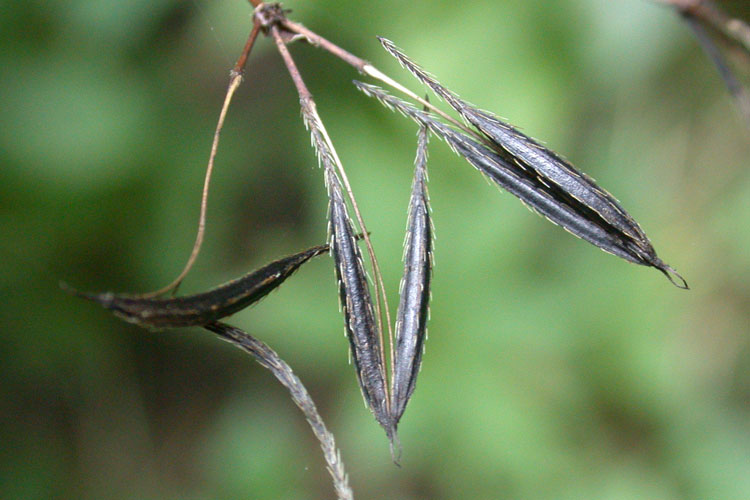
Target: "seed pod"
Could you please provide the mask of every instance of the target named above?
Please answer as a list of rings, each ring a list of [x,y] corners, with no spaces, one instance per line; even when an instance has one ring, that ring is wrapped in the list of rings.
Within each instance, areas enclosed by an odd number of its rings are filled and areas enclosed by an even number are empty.
[[[492,145],[497,146],[496,152],[510,161],[516,162],[521,168],[538,177],[540,183],[550,184],[569,197],[583,205],[590,207],[608,223],[637,241],[648,241],[640,227],[625,211],[614,197],[594,183],[593,179],[578,171],[568,162],[510,125],[503,122],[490,113],[471,106],[438,82],[419,66],[406,56],[387,39],[379,38],[385,49],[418,79],[444,100],[466,120],[482,132]]]
[[[328,251],[329,245],[321,245],[273,262],[236,280],[231,281],[208,292],[178,298],[146,298],[117,294],[109,292],[99,294],[79,292],[61,283],[62,288],[76,295],[98,303],[122,319],[143,327],[157,329],[204,325],[235,313],[255,303],[279,286],[301,266],[311,259]]]
[[[629,247],[629,253],[636,256],[636,260],[627,258],[632,262],[657,268],[675,285],[687,289],[686,281],[669,266],[658,258],[652,245],[641,228],[612,195],[600,187],[589,177],[575,169],[570,163],[553,152],[490,113],[471,106],[441,84],[418,65],[412,61],[387,39],[379,38],[384,48],[418,79],[445,101],[484,136],[486,145],[501,157],[523,177],[528,178],[560,202],[622,240],[623,246]],[[676,283],[675,277],[682,283]]]
[[[331,239],[331,248],[334,259],[339,288],[340,301],[345,317],[347,335],[350,341],[352,357],[355,365],[363,396],[367,405],[373,412],[377,420],[391,436],[392,421],[389,414],[386,390],[385,368],[382,362],[382,349],[375,320],[372,301],[360,251],[356,243],[353,230],[344,202],[340,184],[332,170],[326,168],[326,176],[329,192]]]
[[[416,380],[421,364],[428,315],[432,266],[432,226],[429,209],[429,201],[426,187],[427,177],[426,165],[427,159],[428,129],[423,125],[419,130],[417,151],[407,227],[404,254],[404,272],[400,287],[400,300],[396,325],[396,343],[391,408],[394,424],[398,423],[415,388]]]
[[[595,208],[572,202],[574,198],[559,188],[554,188],[536,175],[531,175],[517,163],[502,156],[493,148],[466,134],[457,131],[438,120],[433,116],[417,109],[413,106],[386,93],[376,86],[355,82],[356,86],[366,94],[376,98],[388,107],[396,110],[425,126],[448,143],[454,151],[499,185],[522,200],[526,205],[573,234],[609,252],[633,263],[658,268],[678,287],[687,288],[687,284],[674,270],[658,258],[650,242],[632,237],[606,221]],[[673,279],[672,273],[682,282],[678,283]]]
[[[329,200],[329,227],[331,252],[334,258],[341,306],[344,312],[346,332],[348,337],[360,387],[365,403],[385,430],[392,443],[395,438],[395,429],[390,414],[383,352],[380,333],[376,321],[365,269],[343,196],[343,189],[335,170],[335,161],[318,116],[311,101],[300,98],[303,119],[308,129],[319,160],[323,167]]]

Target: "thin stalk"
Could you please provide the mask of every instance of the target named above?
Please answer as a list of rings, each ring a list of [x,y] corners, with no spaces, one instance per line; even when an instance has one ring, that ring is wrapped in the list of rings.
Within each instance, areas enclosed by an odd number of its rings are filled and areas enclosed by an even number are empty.
[[[465,132],[485,142],[485,138],[432,104],[428,101],[392,79],[379,70],[369,62],[356,56],[300,24],[286,19],[281,22],[285,29],[304,36],[311,45],[322,48],[336,57],[349,64],[362,73],[378,80],[418,102],[428,109],[437,114]]]
[[[302,411],[312,430],[319,442],[339,500],[353,500],[353,496],[339,451],[336,447],[334,436],[327,429],[310,395],[300,380],[293,372],[287,363],[282,360],[275,351],[259,340],[242,330],[220,322],[207,323],[204,328],[216,334],[223,339],[244,350],[253,356],[259,364],[270,371],[284,387],[288,389],[295,405]]]
[[[381,360],[386,367],[382,336],[383,328],[383,311],[385,315],[390,347],[393,345],[393,336],[391,324],[391,320],[383,278],[364,220],[361,214],[346,173],[339,157],[324,125],[318,114],[311,94],[304,82],[299,71],[280,34],[278,28],[275,24],[270,26],[270,32],[286,65],[297,90],[301,101],[308,103],[311,112],[316,120],[333,159],[351,204],[368,250],[375,278],[376,291],[375,296],[375,302],[377,321],[381,345]]]
[[[171,290],[174,294],[196,261],[201,249],[205,234],[207,210],[208,193],[221,133],[228,110],[234,94],[242,82],[244,69],[249,55],[260,31],[260,24],[255,21],[253,27],[241,54],[230,74],[230,80],[218,121],[215,131],[203,185],[198,226],[195,242],[188,260],[180,274],[168,285],[155,291],[140,295],[145,298],[163,295]]]

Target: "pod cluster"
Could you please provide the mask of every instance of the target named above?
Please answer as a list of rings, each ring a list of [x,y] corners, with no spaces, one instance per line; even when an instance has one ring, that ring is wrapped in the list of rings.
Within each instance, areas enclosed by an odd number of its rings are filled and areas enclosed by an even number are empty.
[[[659,258],[645,233],[614,197],[560,156],[490,113],[472,106],[442,85],[433,77],[410,59],[389,40],[379,37],[382,46],[405,68],[456,111],[473,129],[462,130],[446,125],[433,114],[422,111],[374,86],[354,81],[355,85],[366,94],[376,98],[391,109],[395,109],[425,127],[442,139],[458,154],[498,185],[516,196],[529,207],[575,235],[606,251],[633,263],[657,268],[677,287],[687,289],[688,285],[678,273]]]
[[[423,84],[444,101],[465,121],[464,125],[442,113],[448,124],[435,114],[392,96],[379,87],[354,81],[358,89],[416,122],[419,126],[414,172],[408,211],[399,306],[396,318],[389,385],[379,308],[374,306],[354,224],[348,212],[345,194],[350,199],[367,243],[376,273],[374,254],[343,169],[307,90],[299,84],[301,112],[323,171],[328,194],[329,243],[275,261],[247,275],[204,293],[179,298],[154,298],[105,293],[100,294],[82,293],[66,287],[72,293],[98,303],[126,321],[150,328],[203,326],[235,342],[239,342],[235,329],[216,322],[258,301],[280,285],[307,261],[329,251],[333,257],[340,301],[357,378],[365,402],[394,445],[398,424],[415,389],[426,337],[433,263],[433,232],[427,187],[427,152],[429,133],[434,134],[448,144],[451,149],[499,186],[511,193],[534,211],[586,241],[629,262],[658,269],[676,286],[687,289],[687,283],[676,271],[660,259],[643,230],[614,197],[563,158],[492,114],[472,106],[442,85],[388,40],[380,38],[383,47]]]

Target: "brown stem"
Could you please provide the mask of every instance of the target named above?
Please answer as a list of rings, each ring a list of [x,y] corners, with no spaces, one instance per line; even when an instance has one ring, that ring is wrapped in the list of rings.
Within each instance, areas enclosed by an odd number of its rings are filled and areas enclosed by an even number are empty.
[[[684,13],[683,15],[687,24],[691,28],[699,43],[716,67],[721,77],[724,81],[726,85],[730,95],[734,99],[740,113],[749,127],[750,125],[750,97],[732,71],[722,55],[721,51],[714,43],[701,22],[691,14]]]
[[[301,24],[285,19],[280,23],[286,29],[292,32],[297,33],[305,37],[310,44],[320,47],[356,68],[363,74],[367,74],[366,67],[371,63],[354,55],[337,45],[322,37]]]
[[[260,26],[256,21],[241,54],[230,74],[230,80],[215,132],[205,176],[201,199],[200,213],[197,233],[193,248],[186,264],[181,272],[171,283],[160,289],[141,295],[145,297],[152,297],[161,295],[172,290],[174,294],[193,266],[200,252],[204,238],[205,232],[208,194],[221,132],[233,95],[242,82],[244,69],[249,55],[260,31]]]
[[[433,105],[428,101],[416,94],[383,73],[367,61],[356,56],[300,24],[284,19],[281,23],[286,30],[304,36],[310,44],[323,49],[354,67],[361,73],[376,79],[406,95],[410,98],[418,102],[428,109],[442,117],[463,131],[475,137],[482,142],[487,142],[484,137]]]

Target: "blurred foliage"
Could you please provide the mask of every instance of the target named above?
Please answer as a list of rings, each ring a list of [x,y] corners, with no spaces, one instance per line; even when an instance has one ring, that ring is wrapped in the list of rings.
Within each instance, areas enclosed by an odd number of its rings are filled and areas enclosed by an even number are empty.
[[[392,466],[385,436],[364,407],[347,356],[330,259],[311,262],[269,299],[229,320],[272,345],[306,383],[340,446],[357,498],[422,499],[485,498],[566,499],[750,499],[750,191],[748,134],[711,63],[674,12],[644,0],[469,0],[462,2],[332,1],[288,3],[292,17],[418,89],[375,40],[375,34],[390,38],[463,97],[506,118],[569,158],[618,197],[649,234],[661,256],[688,278],[692,291],[677,291],[655,270],[629,265],[557,229],[490,185],[434,138],[430,152],[430,189],[438,238],[430,336],[418,388],[401,424],[402,468]],[[0,498],[59,498],[110,499],[331,498],[333,493],[316,443],[283,389],[247,356],[201,330],[144,331],[59,291],[59,279],[89,290],[147,291],[165,284],[177,274],[192,247],[205,164],[230,70],[249,30],[251,10],[244,1],[3,2],[0,24],[0,120],[0,258],[2,348],[0,352]],[[206,246],[181,292],[197,292],[326,238],[326,193],[299,114],[295,91],[272,44],[261,38],[228,118],[211,193]],[[380,255],[393,306],[397,301],[402,239],[415,145],[415,126],[359,94],[350,83],[356,71],[314,48],[298,43],[291,48],[344,162]],[[746,2],[736,1],[732,11],[750,18]]]

